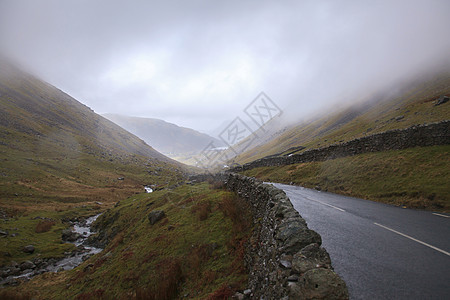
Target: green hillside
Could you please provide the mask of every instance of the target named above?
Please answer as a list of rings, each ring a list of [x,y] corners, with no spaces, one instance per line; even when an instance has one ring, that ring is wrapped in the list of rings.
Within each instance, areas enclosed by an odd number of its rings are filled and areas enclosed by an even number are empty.
[[[228,299],[238,290],[245,289],[247,282],[247,274],[244,264],[244,246],[249,237],[252,225],[250,211],[245,201],[238,198],[232,193],[221,189],[216,185],[203,184],[187,185],[174,189],[155,192],[151,194],[139,194],[126,199],[99,218],[96,225],[111,237],[110,242],[104,251],[90,258],[77,268],[70,271],[54,273],[46,273],[16,287],[2,292],[0,296],[14,295],[15,299],[32,296],[42,299],[159,299]],[[147,216],[154,210],[161,210],[165,212],[165,217],[152,225]]]
[[[39,254],[45,256],[61,256],[69,245],[61,245],[61,230],[65,226],[60,219],[83,215],[90,215],[113,206],[115,202],[143,190],[143,185],[150,184],[160,187],[169,186],[184,180],[185,169],[181,164],[170,159],[159,153],[138,138],[115,124],[96,114],[87,107],[56,88],[24,72],[4,61],[0,61],[0,213],[1,221],[0,230],[16,233],[16,237],[9,236],[2,239],[0,245],[0,264],[15,260],[20,261],[31,258],[20,251],[25,244],[40,245]],[[41,218],[49,218],[55,222],[54,230],[40,234],[34,234],[37,224]]]
[[[419,147],[402,150],[370,153],[318,162],[314,162],[295,164],[278,167],[263,167],[245,171],[244,175],[257,177],[262,180],[289,184],[293,184],[376,201],[405,207],[450,212],[450,190],[448,186],[448,179],[450,175],[450,145],[443,146]]]
[[[450,73],[445,73],[428,80],[416,81],[410,84],[398,96],[384,96],[372,97],[370,101],[362,101],[339,111],[326,114],[308,121],[291,126],[280,134],[274,134],[272,138],[263,144],[247,151],[234,158],[233,162],[243,164],[269,155],[297,153],[288,150],[294,147],[304,146],[305,148],[298,152],[325,146],[350,140],[372,134],[386,131],[392,129],[400,129],[409,127],[413,125],[422,124],[450,119],[450,103],[435,106],[436,99],[442,95],[450,95]],[[265,125],[270,128],[270,124]],[[367,96],[363,94],[362,98]],[[336,111],[333,107],[332,111]]]

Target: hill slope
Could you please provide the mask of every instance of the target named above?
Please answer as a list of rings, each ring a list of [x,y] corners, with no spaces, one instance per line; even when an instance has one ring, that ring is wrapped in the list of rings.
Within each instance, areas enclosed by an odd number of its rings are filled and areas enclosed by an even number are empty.
[[[166,165],[170,168],[180,168],[180,164],[166,157],[149,146],[143,141],[106,119],[96,114],[87,107],[56,88],[20,70],[2,60],[0,67],[0,156],[2,163],[0,170],[0,195],[6,199],[20,193],[25,188],[28,194],[32,192],[40,194],[45,190],[49,193],[54,192],[55,178],[59,178],[70,187],[78,186],[85,190],[84,185],[108,185],[107,178],[114,179],[125,176],[126,169],[133,165],[141,169],[161,168]],[[138,172],[134,172],[130,178],[136,183]],[[47,181],[49,189],[45,188],[44,181]],[[114,174],[107,175],[112,169]],[[60,183],[62,190],[65,184]]]
[[[442,95],[450,95],[450,73],[446,73],[427,80],[417,81],[411,83],[394,97],[389,93],[385,95],[375,95],[365,101],[361,101],[331,114],[327,113],[281,129],[278,123],[272,131],[269,123],[265,127],[267,133],[258,132],[262,142],[256,142],[255,147],[241,154],[233,160],[237,163],[246,163],[266,156],[296,153],[306,150],[346,141],[372,134],[386,131],[392,129],[400,129],[409,127],[413,125],[435,122],[448,119],[450,115],[450,105],[446,104],[435,106],[436,99]]]
[[[221,146],[223,143],[217,139],[189,128],[182,127],[158,119],[148,118],[133,117],[114,114],[104,114],[103,116],[129,131],[138,136],[161,152],[170,157],[176,159],[180,159],[184,162],[191,156],[200,153],[210,142],[214,142],[214,145]]]
[[[144,189],[142,185],[149,184],[160,186],[172,185],[184,179],[184,166],[166,157],[149,146],[143,141],[115,124],[96,114],[87,107],[56,88],[20,70],[7,62],[0,61],[0,220],[5,221],[0,224],[0,229],[9,232],[0,243],[0,265],[11,260],[21,261],[31,256],[21,251],[22,247],[32,243],[37,249],[34,255],[45,257],[59,257],[72,246],[68,244],[61,244],[61,231],[66,225],[61,221],[84,215],[92,215],[113,206],[115,202]],[[42,218],[53,221],[55,225],[49,232],[35,234],[35,228]]]

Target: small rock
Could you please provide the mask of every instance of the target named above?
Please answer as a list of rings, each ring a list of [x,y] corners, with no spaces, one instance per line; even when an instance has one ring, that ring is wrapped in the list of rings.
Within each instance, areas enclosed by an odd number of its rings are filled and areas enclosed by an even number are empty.
[[[21,272],[20,268],[16,267],[12,267],[8,269],[10,270],[9,275],[16,276],[20,274]]]
[[[295,274],[292,275],[287,278],[287,280],[290,282],[297,282],[299,280],[299,276]]]
[[[92,269],[94,265],[91,263],[92,264],[88,264],[85,268],[84,266],[83,272],[88,272]]]
[[[98,205],[102,205],[102,202],[96,201],[98,202],[94,202]]]
[[[118,180],[124,180],[124,177],[120,177],[118,178],[116,179]]]
[[[165,217],[165,212],[160,210],[156,210],[149,213],[148,218],[151,224],[153,225],[160,220]]]
[[[285,260],[281,260],[280,263],[280,265],[284,267],[285,268],[290,268],[292,267],[292,263],[289,261]]]
[[[76,241],[80,236],[78,233],[74,232],[69,228],[68,229],[64,229],[62,232],[62,240],[72,242]]]
[[[32,245],[28,245],[23,248],[23,252],[31,254],[35,251],[35,247]]]
[[[243,300],[244,299],[244,295],[241,293],[238,292],[234,294],[232,298],[235,299],[239,300]]]
[[[450,98],[447,96],[441,95],[443,96],[440,96],[435,105],[436,106],[443,104],[449,101]]]
[[[250,296],[252,292],[251,289],[247,289],[243,291],[243,294],[248,297],[249,296]]]
[[[6,231],[4,231],[0,230],[0,236],[8,236],[8,232]]]
[[[395,119],[396,121],[400,121],[400,120],[404,119],[404,117],[402,114],[401,116],[397,116]]]
[[[28,260],[24,262],[20,265],[20,269],[23,270],[30,269],[34,269],[36,267],[34,263]]]

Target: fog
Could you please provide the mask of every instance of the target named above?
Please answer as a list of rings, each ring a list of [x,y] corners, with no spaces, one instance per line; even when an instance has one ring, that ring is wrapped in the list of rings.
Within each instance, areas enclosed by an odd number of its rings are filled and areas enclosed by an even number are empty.
[[[320,110],[331,110],[341,101],[355,101],[367,95],[388,89],[409,78],[438,71],[450,65],[449,1],[202,1],[47,1],[0,0],[0,52],[25,66],[32,72],[76,98],[99,113],[115,113],[161,119],[205,132],[212,130],[224,122],[242,114],[243,109],[263,90],[291,119],[303,118]]]

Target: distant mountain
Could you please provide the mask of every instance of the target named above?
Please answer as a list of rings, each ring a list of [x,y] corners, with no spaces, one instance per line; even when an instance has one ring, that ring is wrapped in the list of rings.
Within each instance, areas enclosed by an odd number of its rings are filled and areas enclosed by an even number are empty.
[[[142,184],[166,181],[181,174],[182,165],[161,154],[137,137],[110,121],[95,113],[89,108],[55,87],[21,70],[3,59],[0,59],[0,162],[0,198],[5,199],[21,197],[37,199],[66,197],[79,198],[85,200],[92,196],[95,188],[104,188],[109,191],[96,191],[98,200],[104,197],[111,200],[122,197],[110,187],[117,187],[117,177],[126,177],[125,181],[120,183],[120,187],[128,186],[128,192],[133,189],[142,188]],[[166,178],[149,176],[155,173],[160,175],[166,172]]]
[[[242,164],[267,156],[286,155],[328,145],[347,141],[368,135],[394,129],[400,129],[416,125],[450,119],[450,105],[446,103],[441,105],[436,105],[439,97],[445,95],[450,96],[450,73],[443,73],[431,78],[412,81],[400,87],[393,86],[390,91],[373,95],[361,95],[361,99],[351,104],[342,106],[331,112],[327,111],[305,120],[298,120],[289,126],[281,120],[275,119],[264,126],[264,131],[260,130],[256,133],[258,137],[247,149],[234,158],[232,162]],[[235,145],[234,149],[239,149],[240,145]],[[245,146],[245,140],[240,144]],[[396,90],[395,94],[392,90]]]
[[[189,128],[181,127],[176,125],[159,119],[135,117],[113,114],[104,114],[103,116],[136,135],[141,138],[156,149],[166,155],[173,158],[188,157],[198,154],[212,141],[216,147],[224,146],[221,141],[208,135]]]

